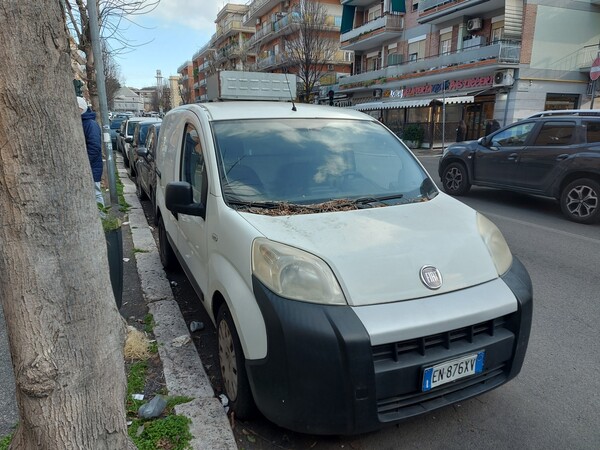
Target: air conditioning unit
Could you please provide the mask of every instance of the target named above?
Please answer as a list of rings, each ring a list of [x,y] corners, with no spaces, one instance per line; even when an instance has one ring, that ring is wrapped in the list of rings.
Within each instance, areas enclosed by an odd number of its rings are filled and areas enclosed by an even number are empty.
[[[468,31],[476,31],[481,30],[482,26],[482,19],[480,18],[474,18],[467,21],[466,27]]]
[[[514,83],[514,69],[503,69],[495,72],[494,76],[493,87],[501,87],[512,86]]]
[[[334,69],[334,65],[332,64],[328,64],[327,69],[329,71],[333,71]]]

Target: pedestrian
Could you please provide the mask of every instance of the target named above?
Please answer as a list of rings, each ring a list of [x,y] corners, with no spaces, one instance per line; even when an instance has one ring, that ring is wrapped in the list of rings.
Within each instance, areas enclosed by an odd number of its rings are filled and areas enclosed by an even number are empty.
[[[456,142],[461,142],[465,140],[466,138],[467,130],[467,126],[464,120],[461,120],[456,130]]]
[[[102,149],[101,140],[102,134],[100,126],[96,121],[96,113],[89,108],[85,99],[81,97],[76,97],[81,114],[82,124],[86,143],[86,147],[92,172],[95,191],[96,200],[103,208],[105,205],[101,187],[101,181],[103,169]]]
[[[500,129],[501,127],[499,123],[495,118],[492,122],[491,128],[491,132],[494,132]]]

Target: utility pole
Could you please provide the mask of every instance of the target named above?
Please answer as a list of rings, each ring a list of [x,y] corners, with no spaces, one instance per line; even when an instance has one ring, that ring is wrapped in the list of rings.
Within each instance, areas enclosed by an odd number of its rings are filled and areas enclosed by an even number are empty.
[[[116,187],[115,170],[115,165],[110,131],[106,90],[102,52],[99,36],[99,26],[97,4],[95,0],[87,1],[87,6],[90,23],[90,32],[94,61],[98,94],[100,106],[101,119],[103,130],[103,144],[106,157],[107,169],[107,177],[109,185],[110,201],[111,205],[118,205],[118,200]]]

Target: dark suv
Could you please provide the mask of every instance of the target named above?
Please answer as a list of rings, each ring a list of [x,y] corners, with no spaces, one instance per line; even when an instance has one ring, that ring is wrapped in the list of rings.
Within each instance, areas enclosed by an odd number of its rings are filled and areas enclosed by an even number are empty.
[[[572,221],[589,224],[600,221],[600,110],[589,111],[577,111],[543,112],[505,127],[478,140],[453,144],[446,149],[440,159],[438,172],[445,192],[456,196],[466,194],[472,185],[491,187],[556,198],[560,203],[563,213]]]

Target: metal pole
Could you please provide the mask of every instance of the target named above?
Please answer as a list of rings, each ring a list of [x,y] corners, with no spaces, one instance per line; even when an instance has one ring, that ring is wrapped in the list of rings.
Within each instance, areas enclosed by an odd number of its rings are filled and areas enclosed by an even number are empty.
[[[596,81],[598,80],[593,80],[592,85],[592,98],[591,102],[590,109],[593,109],[594,107],[594,103],[596,91]]]
[[[442,153],[445,149],[445,123],[446,109],[445,94],[445,90],[446,80],[443,80],[443,94],[442,115]]]
[[[107,177],[109,185],[110,201],[111,205],[118,205],[115,174],[115,165],[109,125],[108,111],[102,52],[99,36],[99,26],[97,5],[96,0],[87,1],[87,6],[90,23],[90,32],[94,61],[98,94],[100,106],[101,119],[103,130],[103,144],[106,157],[107,173]]]

